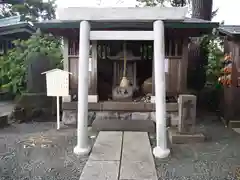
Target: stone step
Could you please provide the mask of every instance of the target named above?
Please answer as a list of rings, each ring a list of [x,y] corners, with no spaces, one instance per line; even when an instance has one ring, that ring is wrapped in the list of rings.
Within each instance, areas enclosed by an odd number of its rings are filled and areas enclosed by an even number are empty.
[[[98,112],[97,111],[95,120],[93,122],[92,126],[94,130],[99,131],[130,131],[151,132],[155,132],[155,123],[153,119],[152,118],[152,113],[146,113],[136,112],[132,113],[106,112]]]
[[[157,180],[156,171],[149,140],[148,133],[144,132],[131,132],[101,131],[98,136],[94,145],[88,161],[85,166],[83,170],[81,175],[80,180],[128,180]]]
[[[155,132],[155,122],[150,120],[127,120],[109,119],[103,119],[101,120],[95,119],[92,124],[92,128],[96,131],[130,131],[147,132]]]

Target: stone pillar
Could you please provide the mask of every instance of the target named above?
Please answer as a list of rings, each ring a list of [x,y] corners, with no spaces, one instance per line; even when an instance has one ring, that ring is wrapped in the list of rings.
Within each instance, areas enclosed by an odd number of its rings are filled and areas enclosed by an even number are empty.
[[[88,21],[82,21],[80,24],[80,30],[79,51],[79,59],[78,64],[79,72],[80,72],[78,76],[78,105],[77,126],[77,145],[74,149],[74,153],[78,155],[82,155],[87,154],[90,152],[90,147],[88,143],[88,86],[89,72],[88,74],[89,66],[89,58],[90,36],[90,25]]]
[[[179,95],[178,104],[179,102],[179,116],[180,118],[178,126],[178,132],[182,134],[193,134],[195,133],[196,117],[196,96],[194,95]]]
[[[157,145],[153,150],[153,154],[158,158],[166,158],[170,154],[170,150],[167,147],[166,125],[166,100],[165,96],[166,96],[165,72],[164,68],[165,64],[165,43],[164,26],[164,22],[160,20],[156,21],[155,21],[153,26],[154,32],[154,64],[155,86],[155,93],[156,115],[156,137]]]
[[[196,97],[195,95],[191,95],[185,94],[187,95],[179,95],[178,103],[179,105],[178,113],[179,113],[178,129],[173,128],[173,127],[169,129],[169,135],[170,141],[174,144],[181,144],[197,142],[203,142],[205,139],[205,135],[200,132],[196,132],[195,128],[196,126]]]

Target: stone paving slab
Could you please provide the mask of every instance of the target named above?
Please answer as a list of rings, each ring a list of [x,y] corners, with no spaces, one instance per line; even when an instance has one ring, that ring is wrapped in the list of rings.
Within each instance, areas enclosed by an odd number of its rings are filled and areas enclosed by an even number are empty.
[[[121,163],[120,174],[120,179],[125,180],[123,179],[140,180],[157,180],[157,176],[153,157],[149,140],[148,133],[144,132],[124,132],[123,139],[123,146]]]
[[[122,156],[122,160],[133,161],[141,161],[139,160],[145,161],[149,161],[153,162],[153,157],[149,140],[148,133],[142,132],[124,132],[123,139],[123,145]]]
[[[157,180],[157,176],[149,139],[148,133],[144,132],[113,132],[101,131],[98,136],[88,161],[83,170],[80,180],[144,180]]]
[[[119,165],[119,161],[94,161],[88,160],[88,161],[85,166],[81,175],[80,180],[118,180]]]
[[[122,132],[114,132],[108,131],[110,132],[100,132],[95,143],[90,156],[89,159],[92,160],[112,161],[116,161],[116,160],[120,161],[121,152],[122,140]]]
[[[157,180],[157,176],[154,163],[153,163],[149,161],[143,162],[145,161],[130,161],[122,160],[121,164],[120,179],[121,180]]]

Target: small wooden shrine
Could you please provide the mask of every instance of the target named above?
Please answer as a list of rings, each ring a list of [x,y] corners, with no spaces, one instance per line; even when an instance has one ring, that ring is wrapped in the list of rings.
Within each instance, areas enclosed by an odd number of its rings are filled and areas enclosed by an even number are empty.
[[[222,84],[224,88],[223,93],[223,97],[221,110],[223,113],[224,120],[232,127],[240,126],[240,87],[239,89],[240,83],[240,26],[221,26],[219,29],[219,34],[224,37],[224,50],[225,56],[223,62],[223,76],[220,77],[219,80]]]
[[[124,19],[123,15],[116,17],[108,17],[103,15],[100,17],[90,16],[86,9],[81,8],[80,18],[76,17],[71,17],[66,12],[60,12],[64,14],[60,20],[44,21],[35,25],[45,31],[64,37],[64,69],[74,74],[70,79],[70,87],[71,97],[64,99],[63,108],[76,108],[77,94],[79,72],[78,71],[79,49],[79,25],[84,16],[88,19],[91,25],[90,42],[89,77],[89,110],[120,110],[123,106],[119,107],[105,106],[99,104],[114,101],[113,94],[113,89],[119,85],[123,76],[124,62],[124,56],[126,61],[126,76],[133,90],[132,102],[138,102],[146,104],[137,106],[135,103],[131,106],[132,111],[151,111],[153,107],[150,102],[153,98],[155,93],[153,69],[154,65],[153,60],[153,49],[154,49],[152,36],[154,19],[157,19],[159,13],[164,20],[165,32],[165,63],[166,91],[168,99],[172,99],[177,109],[177,103],[176,99],[178,95],[187,92],[187,82],[188,51],[189,37],[197,37],[211,32],[213,28],[217,27],[218,23],[209,22],[198,19],[180,18],[171,19],[168,12],[171,8],[152,8],[151,13],[156,16],[152,18],[144,17],[140,14],[130,19]],[[151,10],[148,8],[122,8],[123,14],[125,10],[130,11],[138,12]],[[111,8],[107,8],[103,11],[111,13]],[[93,8],[91,12],[95,12],[97,8]],[[109,38],[110,34],[116,38]],[[137,37],[142,33],[142,38]],[[124,54],[124,43],[126,47]],[[178,9],[173,12],[178,12],[180,8]],[[122,37],[126,36],[125,41]],[[164,15],[169,17],[165,19]]]
[[[87,154],[90,150],[87,137],[88,111],[140,112],[150,112],[155,111],[156,117],[157,146],[154,148],[153,153],[156,157],[164,158],[168,156],[171,151],[167,148],[166,127],[166,111],[173,110],[178,112],[178,103],[176,97],[172,103],[166,103],[166,97],[175,97],[179,94],[188,92],[186,83],[187,79],[188,49],[189,37],[194,37],[211,32],[213,28],[218,26],[218,23],[186,18],[187,8],[143,7],[145,8],[76,8],[63,9],[59,13],[59,20],[36,24],[41,29],[64,37],[64,69],[73,73],[70,84],[71,96],[63,99],[63,114],[77,110],[77,114],[78,136],[77,145],[74,149],[75,154]]]

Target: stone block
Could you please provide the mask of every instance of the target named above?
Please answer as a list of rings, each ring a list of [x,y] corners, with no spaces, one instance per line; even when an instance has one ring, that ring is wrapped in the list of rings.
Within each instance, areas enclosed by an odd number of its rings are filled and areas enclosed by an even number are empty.
[[[171,121],[169,113],[167,113],[166,116],[166,126],[170,126],[171,125],[170,122],[171,124],[170,119]],[[156,122],[156,113],[155,112],[151,112],[151,116],[150,119],[155,122]]]
[[[56,113],[56,98],[52,97],[48,97],[45,93],[25,93],[21,95],[17,102],[13,113],[16,120],[22,122],[31,121],[40,117],[45,117],[41,119],[45,119],[47,120],[54,116]],[[25,113],[20,113],[20,111],[23,112]],[[20,114],[20,118],[19,116]]]
[[[194,95],[179,95],[178,104],[179,102],[179,113],[180,121],[179,119],[178,129],[179,133],[187,134],[191,134],[195,132],[196,116],[196,96]]]
[[[230,120],[228,124],[229,127],[232,128],[240,128],[240,121],[234,121]]]
[[[86,164],[83,170],[81,175],[80,180],[118,180],[119,166],[120,162],[118,161],[93,161],[89,160]]]
[[[135,112],[131,114],[131,119],[134,120],[150,120],[151,118],[151,113],[147,112],[142,113],[140,112]]]
[[[93,103],[99,102],[98,101],[98,95],[88,95],[88,102]]]
[[[68,96],[62,97],[62,101],[65,102],[71,102],[71,96],[70,95]]]
[[[102,104],[102,108],[103,110],[114,111],[129,111],[134,112],[134,111],[136,112],[140,110],[144,110],[145,108],[144,103],[139,103],[135,102],[137,103],[127,102],[105,102],[103,103]]]
[[[77,111],[73,110],[63,110],[62,119],[63,124],[66,125],[77,125]],[[93,121],[94,121],[95,117],[96,117],[96,113],[94,112],[89,112],[88,115],[88,126],[91,126]]]
[[[157,180],[157,173],[156,175],[155,165],[151,163],[142,161],[128,161],[122,160],[121,164],[120,179],[121,180]]]
[[[103,119],[99,120],[99,117],[97,120],[96,118],[92,124],[92,128],[96,131],[131,131],[150,132],[155,132],[155,124],[153,121],[139,120],[122,120],[114,119],[108,118],[110,119]]]
[[[122,132],[106,131],[105,132],[101,131],[98,135],[96,142],[94,144],[89,160],[106,161],[120,161],[121,154],[122,136],[123,133]]]
[[[179,115],[178,112],[171,112],[173,113],[169,113],[170,118],[171,126],[178,126],[180,118],[179,119]]]
[[[75,111],[67,110],[63,110],[62,119],[63,124],[66,125],[76,125],[77,121],[77,112]]]
[[[144,161],[148,161],[153,162],[153,158],[150,144],[148,134],[147,132],[124,132],[123,135],[123,145],[122,156],[122,160],[129,161],[140,161],[140,160]],[[141,139],[141,141],[140,141],[136,139]]]
[[[0,128],[3,128],[8,125],[8,114],[2,113],[0,113]]]
[[[124,132],[123,143],[122,157],[120,173],[120,179],[127,179],[148,180],[157,180],[157,176],[153,157],[151,149],[150,141],[149,140],[148,133],[144,132]],[[140,141],[136,139],[141,139],[141,141]]]
[[[178,132],[177,128],[170,128],[169,130],[168,128],[168,133],[170,141],[173,144],[179,144],[196,143],[200,143],[205,141],[205,137],[202,133],[186,134],[182,134]]]

